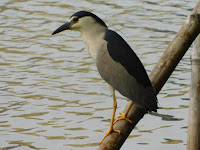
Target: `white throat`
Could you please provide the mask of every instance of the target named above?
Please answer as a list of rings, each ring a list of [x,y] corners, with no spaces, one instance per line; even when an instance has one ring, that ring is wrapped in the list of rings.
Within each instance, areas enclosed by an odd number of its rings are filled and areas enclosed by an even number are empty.
[[[90,55],[96,63],[96,58],[98,54],[99,51],[102,51],[102,47],[104,47],[105,43],[104,36],[107,28],[96,23],[95,26],[90,27],[89,26],[87,30],[81,31],[81,35],[83,39],[83,40],[87,47]]]

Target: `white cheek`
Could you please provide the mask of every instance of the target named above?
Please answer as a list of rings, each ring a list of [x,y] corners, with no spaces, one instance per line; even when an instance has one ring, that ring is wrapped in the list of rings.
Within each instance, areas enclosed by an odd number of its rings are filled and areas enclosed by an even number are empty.
[[[72,30],[78,30],[79,29],[79,25],[77,23],[73,24],[70,28]]]
[[[73,23],[70,28],[70,30],[81,31],[82,25],[80,22],[80,21]]]

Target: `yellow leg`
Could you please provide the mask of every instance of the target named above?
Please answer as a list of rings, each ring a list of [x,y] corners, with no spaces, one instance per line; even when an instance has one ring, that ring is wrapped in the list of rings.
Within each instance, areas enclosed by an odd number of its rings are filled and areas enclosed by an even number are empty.
[[[126,113],[120,112],[120,116],[118,116],[116,120],[115,119],[114,124],[118,121],[124,119],[131,123],[133,122],[131,120],[127,118],[127,115],[129,111],[133,105],[134,104],[131,100],[131,103],[128,108],[125,112]]]
[[[101,141],[100,144],[101,144],[106,137],[112,132],[114,132],[112,131],[116,132],[120,134],[120,131],[118,130],[114,130],[113,127],[114,124],[113,124],[115,116],[115,114],[117,106],[117,102],[114,94],[113,97],[113,112],[112,116],[109,130],[107,131],[104,137]]]

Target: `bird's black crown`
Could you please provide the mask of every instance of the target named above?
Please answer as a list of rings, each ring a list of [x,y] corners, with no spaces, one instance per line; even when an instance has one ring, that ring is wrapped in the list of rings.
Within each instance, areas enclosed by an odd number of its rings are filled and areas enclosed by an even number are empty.
[[[75,16],[79,18],[85,17],[86,16],[90,16],[96,20],[97,22],[106,27],[107,27],[103,20],[102,21],[99,17],[92,13],[87,11],[79,11],[75,13],[70,17],[70,18],[74,16]]]

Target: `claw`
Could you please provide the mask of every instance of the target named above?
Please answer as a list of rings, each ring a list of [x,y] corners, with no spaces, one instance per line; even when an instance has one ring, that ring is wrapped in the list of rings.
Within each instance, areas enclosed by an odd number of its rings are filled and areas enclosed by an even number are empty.
[[[128,121],[128,122],[132,124],[132,121],[126,117],[126,114],[122,112],[118,113],[121,115],[119,116],[118,116],[116,120],[115,120],[113,124],[115,124],[117,121],[122,120],[123,120],[123,119]]]
[[[101,144],[106,137],[111,133],[113,132],[117,132],[119,135],[121,132],[122,131],[111,129],[109,129],[105,134],[103,138],[100,143]]]

